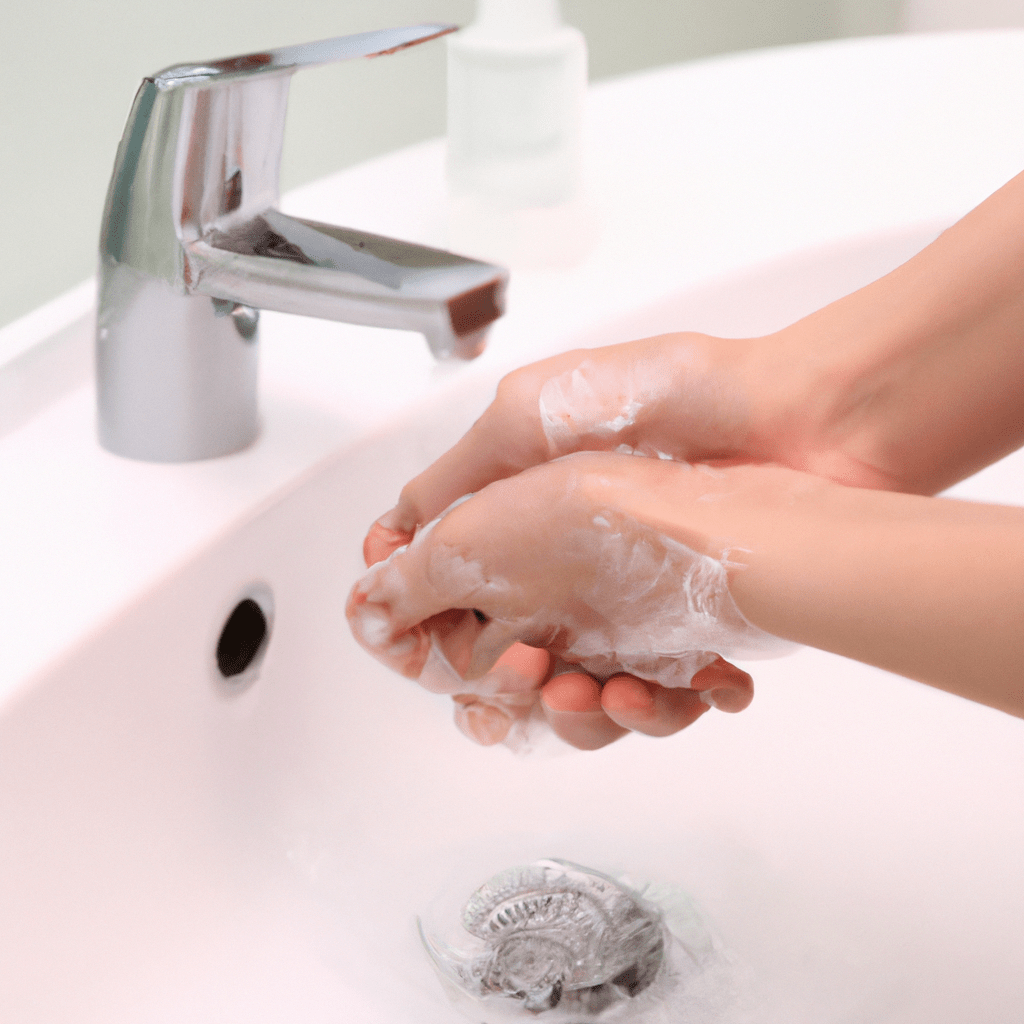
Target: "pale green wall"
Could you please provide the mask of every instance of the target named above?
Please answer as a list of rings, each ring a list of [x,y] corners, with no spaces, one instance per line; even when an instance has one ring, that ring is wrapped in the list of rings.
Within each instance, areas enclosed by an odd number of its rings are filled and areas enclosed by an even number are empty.
[[[438,20],[464,23],[472,16],[473,0],[177,0],[161,3],[132,0],[47,4],[8,1],[2,16],[3,59],[0,63],[0,197],[4,243],[0,248],[0,325],[7,323],[92,274],[99,217],[114,153],[128,109],[141,77],[166,65],[386,26]],[[899,23],[897,0],[562,0],[566,19],[584,30],[590,47],[592,77],[597,78],[730,50],[895,30]],[[433,43],[389,59],[307,71],[294,80],[283,176],[287,188],[400,145],[442,134],[444,127],[444,49]]]

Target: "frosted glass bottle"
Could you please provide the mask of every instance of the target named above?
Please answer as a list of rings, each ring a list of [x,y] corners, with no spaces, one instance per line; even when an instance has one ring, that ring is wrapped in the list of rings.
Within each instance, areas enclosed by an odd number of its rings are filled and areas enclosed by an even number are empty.
[[[448,183],[452,196],[471,198],[509,209],[553,206],[574,199],[580,187],[582,109],[587,77],[586,43],[580,31],[562,24],[557,0],[479,0],[476,22],[448,39]]]

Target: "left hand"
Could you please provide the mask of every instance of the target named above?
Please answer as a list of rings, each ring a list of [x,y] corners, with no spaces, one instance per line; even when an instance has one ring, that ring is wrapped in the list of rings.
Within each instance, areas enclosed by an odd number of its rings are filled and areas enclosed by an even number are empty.
[[[716,655],[721,650],[741,653],[758,647],[765,635],[745,622],[732,603],[720,550],[693,550],[615,508],[614,490],[656,489],[667,481],[696,497],[700,491],[700,474],[688,465],[619,454],[582,453],[546,463],[490,485],[419,532],[412,543],[369,571],[353,590],[347,611],[356,637],[378,658],[431,690],[454,695],[460,727],[480,743],[497,743],[532,716],[543,716],[559,736],[578,747],[592,750],[632,731],[663,737],[690,725],[712,705],[731,712],[745,708],[753,696],[750,676]]]

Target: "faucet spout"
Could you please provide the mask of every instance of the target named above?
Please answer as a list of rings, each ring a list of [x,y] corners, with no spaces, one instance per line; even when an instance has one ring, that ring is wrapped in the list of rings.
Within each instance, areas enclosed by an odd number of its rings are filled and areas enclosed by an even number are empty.
[[[248,306],[373,326],[407,329],[423,333],[436,357],[474,358],[482,349],[487,327],[503,313],[505,274],[491,265],[421,245],[285,215],[273,209],[229,230],[216,230],[186,247],[193,291]]]
[[[180,64],[143,79],[121,141],[108,193],[101,234],[97,339],[97,381],[100,441],[114,453],[151,461],[189,461],[228,454],[250,445],[258,431],[256,373],[259,309],[266,309],[423,333],[436,357],[473,358],[482,351],[487,327],[503,313],[508,273],[502,268],[413,243],[284,215],[278,210],[280,161],[290,76],[298,69],[336,60],[389,54],[454,31],[454,26],[433,24],[368,33],[202,63]]]

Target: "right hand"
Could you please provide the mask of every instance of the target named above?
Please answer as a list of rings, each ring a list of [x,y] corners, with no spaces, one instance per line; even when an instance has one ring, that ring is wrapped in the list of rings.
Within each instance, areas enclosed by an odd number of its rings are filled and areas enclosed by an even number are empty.
[[[623,447],[684,462],[735,461],[779,461],[764,443],[757,421],[769,417],[761,408],[773,392],[753,364],[758,341],[718,339],[698,334],[670,334],[589,350],[574,350],[519,368],[501,379],[494,401],[458,443],[403,488],[397,505],[372,526],[363,549],[368,566],[388,556],[394,549],[408,543],[416,529],[433,520],[459,498],[552,459],[579,451],[613,451]]]

